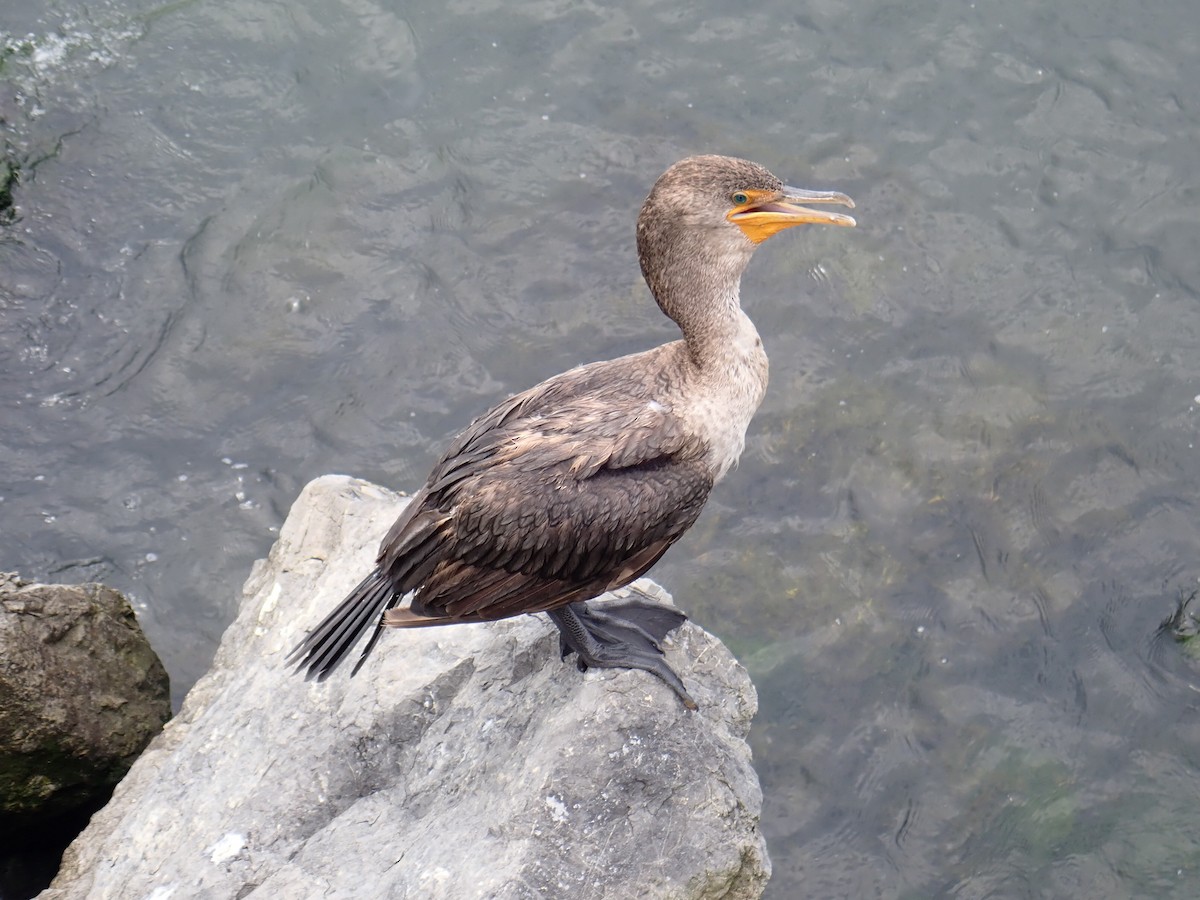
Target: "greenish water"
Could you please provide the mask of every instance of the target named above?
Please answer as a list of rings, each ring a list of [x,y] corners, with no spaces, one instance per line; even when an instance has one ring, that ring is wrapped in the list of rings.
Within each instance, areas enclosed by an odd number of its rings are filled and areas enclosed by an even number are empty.
[[[207,666],[253,560],[264,555],[301,485],[331,470],[414,488],[449,435],[496,399],[573,364],[644,348],[674,336],[641,285],[633,249],[633,217],[652,180],[675,158],[702,151],[751,156],[796,185],[842,189],[856,199],[859,228],[788,232],[758,252],[742,290],[771,356],[771,387],[739,468],[720,486],[698,526],[653,572],[697,622],[725,639],[752,670],[763,704],[751,738],[766,797],[763,822],[776,872],[767,897],[1195,897],[1200,843],[1196,662],[1157,630],[1197,579],[1200,394],[1200,103],[1200,13],[1192,3],[843,3],[378,2],[36,2],[1,16],[0,107],[7,156],[0,183],[16,202],[0,235],[0,566],[37,578],[106,581],[128,592],[171,673],[177,701]]]

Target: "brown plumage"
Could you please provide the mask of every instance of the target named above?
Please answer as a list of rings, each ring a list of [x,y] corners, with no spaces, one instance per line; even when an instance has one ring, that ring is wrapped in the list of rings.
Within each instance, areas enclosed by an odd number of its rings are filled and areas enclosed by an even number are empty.
[[[456,438],[383,540],[374,570],[293,650],[289,658],[317,680],[329,676],[367,628],[375,628],[353,671],[365,660],[385,627],[413,627],[494,620],[524,613],[548,612],[560,631],[563,653],[578,652],[580,666],[642,668],[663,678],[691,709],[696,706],[662,656],[659,641],[685,617],[673,609],[639,601],[590,608],[583,602],[640,578],[695,521],[712,487],[739,458],[749,420],[765,393],[768,365],[758,334],[739,306],[739,279],[757,244],[780,229],[807,222],[854,225],[849,216],[803,208],[797,201],[854,205],[845,195],[790,189],[756,163],[704,155],[680,161],[661,176],[644,203],[636,228],[642,272],[659,306],[680,326],[685,339],[629,356],[580,366],[509,398],[481,416]]]

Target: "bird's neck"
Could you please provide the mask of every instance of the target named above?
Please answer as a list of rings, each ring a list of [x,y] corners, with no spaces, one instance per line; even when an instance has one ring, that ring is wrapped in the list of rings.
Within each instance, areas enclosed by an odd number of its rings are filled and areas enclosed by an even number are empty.
[[[717,306],[708,308],[713,314],[702,319],[689,321],[683,331],[689,358],[701,383],[712,386],[723,385],[733,389],[733,394],[757,407],[766,386],[767,360],[760,335],[751,320],[740,307],[735,294],[721,310],[721,314],[716,316]]]
[[[646,281],[660,308],[683,332],[693,384],[719,394],[732,393],[752,399],[756,407],[766,383],[766,360],[758,333],[740,306],[740,280],[756,246],[735,229],[703,229],[676,223],[670,228],[659,227],[645,211],[639,223],[639,256]]]
[[[734,277],[723,279],[686,279],[672,280],[655,292],[655,298],[664,312],[674,320],[682,332],[691,362],[701,373],[718,376],[743,356],[745,347],[760,343],[757,331],[740,306],[739,279]]]
[[[678,399],[676,408],[689,422],[694,433],[701,438],[707,448],[706,461],[715,480],[720,480],[737,461],[743,449],[747,427],[765,394],[768,377],[768,361],[757,329],[738,305],[736,290],[726,303],[705,305],[706,315],[688,317],[680,325],[685,335],[687,377],[680,380],[686,387]]]

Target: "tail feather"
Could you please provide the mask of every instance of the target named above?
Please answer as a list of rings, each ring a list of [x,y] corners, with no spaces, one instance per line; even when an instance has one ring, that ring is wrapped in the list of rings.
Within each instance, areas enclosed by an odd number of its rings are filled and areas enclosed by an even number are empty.
[[[361,582],[289,653],[286,662],[306,671],[305,675],[308,680],[322,681],[334,671],[368,628],[374,623],[375,631],[352,671],[357,672],[377,641],[382,627],[382,613],[400,599],[384,574],[377,568]]]

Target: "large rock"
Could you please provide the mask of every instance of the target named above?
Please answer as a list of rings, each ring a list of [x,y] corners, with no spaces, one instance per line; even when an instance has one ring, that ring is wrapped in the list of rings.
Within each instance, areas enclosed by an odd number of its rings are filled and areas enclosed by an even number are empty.
[[[239,615],[226,633],[212,668],[70,850],[46,898],[90,897],[597,898],[757,898],[770,872],[758,821],[761,794],[745,740],[757,699],[746,672],[717,640],[690,623],[675,633],[669,656],[701,708],[690,714],[666,686],[643,671],[579,672],[559,659],[557,634],[544,617],[386,633],[368,664],[352,680],[344,669],[322,684],[310,684],[283,666],[285,652],[370,568],[377,544],[404,500],[364,482],[329,475],[310,484],[295,504],[268,559],[255,566]]]
[[[29,584],[10,573],[0,574],[0,839],[6,844],[80,809],[90,811],[105,800],[171,713],[167,672],[148,643],[127,600],[118,591],[99,584],[71,585]]]

